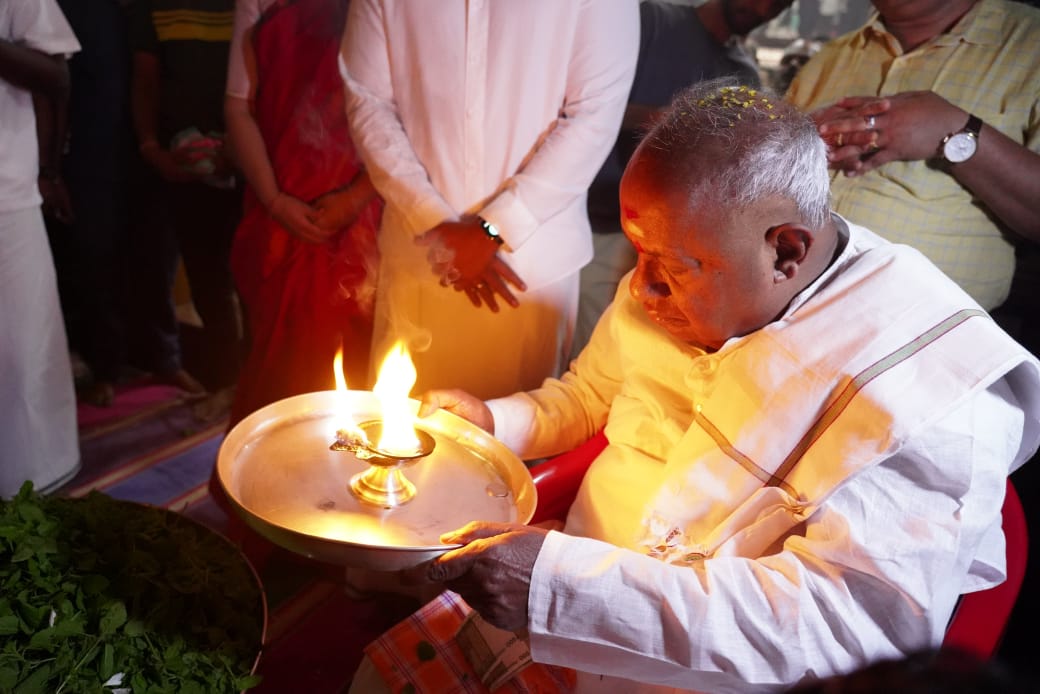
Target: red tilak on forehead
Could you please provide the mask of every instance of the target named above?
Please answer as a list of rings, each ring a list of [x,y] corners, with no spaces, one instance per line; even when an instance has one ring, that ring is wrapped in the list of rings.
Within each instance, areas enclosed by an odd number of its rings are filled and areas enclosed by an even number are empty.
[[[639,217],[638,213],[631,207],[626,206],[623,208],[623,212],[625,219],[633,220],[634,219],[638,219]]]

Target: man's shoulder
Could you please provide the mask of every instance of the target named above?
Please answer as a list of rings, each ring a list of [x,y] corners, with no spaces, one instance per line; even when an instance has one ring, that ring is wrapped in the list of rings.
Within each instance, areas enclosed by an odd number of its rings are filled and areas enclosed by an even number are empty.
[[[930,296],[936,301],[966,306],[974,306],[975,302],[954,281],[950,279],[923,253],[913,246],[890,242],[869,229],[844,219],[849,231],[849,247],[840,266],[834,274],[838,284],[849,283],[853,286],[864,288],[878,283],[891,295],[888,300],[897,304],[903,301],[904,297],[915,301],[922,296]],[[876,291],[876,287],[868,290],[871,294]]]
[[[904,244],[891,242],[867,227],[859,225],[851,221],[841,218],[847,226],[852,257],[858,256],[869,255],[876,258],[897,258],[915,261],[923,261],[927,266],[932,266],[931,262],[917,248]]]
[[[973,28],[983,40],[988,39],[1001,45],[1010,40],[1026,42],[1035,47],[1034,41],[1040,39],[1040,8],[1014,0],[981,0]],[[1031,54],[1035,60],[1040,60],[1040,54],[1034,50]]]
[[[644,26],[679,26],[697,16],[695,7],[691,5],[682,5],[662,0],[644,0],[640,4],[640,16]]]
[[[1040,7],[1018,0],[980,0],[980,16],[995,15],[1004,18],[1008,23],[1015,24],[1024,21],[1030,24],[1040,24]]]
[[[630,95],[630,102],[651,105],[667,105],[676,92],[698,81],[736,74],[745,84],[759,84],[757,68],[750,54],[736,41],[722,46],[702,24],[695,7],[653,0],[640,3],[641,21],[641,38],[639,62]]]

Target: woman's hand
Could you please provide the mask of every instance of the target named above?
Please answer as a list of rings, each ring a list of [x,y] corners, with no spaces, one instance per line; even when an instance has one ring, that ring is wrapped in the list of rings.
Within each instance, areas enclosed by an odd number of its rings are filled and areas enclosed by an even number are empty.
[[[334,230],[321,228],[312,220],[316,209],[301,200],[280,192],[275,197],[268,206],[268,210],[272,217],[290,233],[308,242],[317,243],[325,242],[333,234]]]
[[[319,197],[312,203],[315,213],[312,218],[313,222],[322,229],[336,230],[351,226],[375,195],[375,190],[371,186],[353,182],[345,188],[327,193]]]

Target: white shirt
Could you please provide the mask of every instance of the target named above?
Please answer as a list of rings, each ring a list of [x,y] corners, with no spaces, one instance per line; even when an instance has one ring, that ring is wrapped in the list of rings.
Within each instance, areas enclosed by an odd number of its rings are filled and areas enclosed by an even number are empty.
[[[507,243],[506,260],[533,290],[575,272],[592,258],[591,235],[585,208],[586,190],[616,138],[634,73],[639,40],[639,4],[634,0],[352,0],[341,55],[354,143],[363,157],[375,185],[387,203],[382,229],[384,255],[395,243],[408,244],[438,223],[477,213],[496,225]]]
[[[36,134],[36,125],[31,93],[0,78],[0,212],[19,210],[39,205],[42,200],[37,186],[38,168],[38,144]],[[79,50],[80,46],[60,9],[54,0],[3,0],[0,4],[0,39],[51,55],[69,55]]]
[[[957,596],[1004,580],[1004,548],[999,515],[1006,475],[1035,451],[1040,429],[1039,364],[985,317],[974,316],[951,332],[977,330],[985,337],[936,341],[868,383],[837,417],[847,424],[824,430],[780,486],[765,486],[734,461],[696,420],[703,415],[755,465],[784,455],[859,370],[918,333],[919,326],[892,317],[922,311],[930,328],[932,317],[978,306],[912,250],[885,243],[864,229],[850,225],[850,238],[836,263],[793,301],[782,319],[711,354],[683,345],[652,323],[623,285],[573,372],[533,393],[492,401],[496,436],[524,457],[549,455],[572,446],[605,424],[610,445],[591,466],[568,518],[566,533],[550,533],[534,566],[529,603],[531,648],[536,661],[582,669],[579,691],[757,691],[786,687],[806,676],[822,676],[939,644]],[[793,345],[787,335],[815,322],[822,328],[817,338]],[[749,376],[733,362],[762,365]]]

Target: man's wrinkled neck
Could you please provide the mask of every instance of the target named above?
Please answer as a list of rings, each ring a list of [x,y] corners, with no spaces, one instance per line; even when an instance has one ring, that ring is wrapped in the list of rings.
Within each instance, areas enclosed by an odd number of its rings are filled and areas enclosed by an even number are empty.
[[[839,225],[844,225],[843,221],[833,215],[829,214],[827,219],[816,237],[814,262],[807,274],[811,277],[802,290],[811,285],[837,260],[845,246],[848,235],[847,229],[844,234],[839,231]]]

